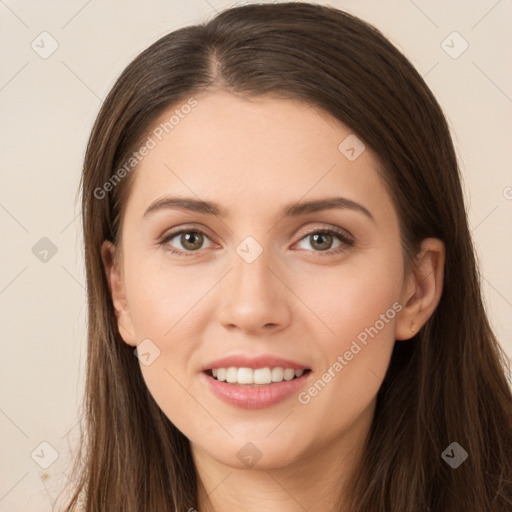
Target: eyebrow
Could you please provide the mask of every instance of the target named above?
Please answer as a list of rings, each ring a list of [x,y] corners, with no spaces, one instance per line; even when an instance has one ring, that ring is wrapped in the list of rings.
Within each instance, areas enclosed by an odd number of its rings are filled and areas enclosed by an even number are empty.
[[[360,204],[347,198],[337,196],[294,203],[286,206],[282,212],[282,217],[296,217],[305,214],[317,212],[330,209],[350,209],[362,213],[375,223],[375,218],[367,208]],[[204,214],[213,215],[224,218],[228,216],[228,212],[221,206],[218,203],[190,198],[174,196],[166,196],[151,203],[144,213],[144,217],[148,217],[151,214],[157,211],[169,209],[173,209],[189,211]]]

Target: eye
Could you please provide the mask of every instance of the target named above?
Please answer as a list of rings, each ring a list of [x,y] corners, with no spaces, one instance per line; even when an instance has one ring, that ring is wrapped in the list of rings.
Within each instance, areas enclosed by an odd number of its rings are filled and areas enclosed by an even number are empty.
[[[306,234],[299,242],[300,243],[309,239],[313,251],[325,256],[342,253],[346,248],[354,246],[354,241],[350,235],[342,230],[332,228],[318,229]],[[193,256],[195,252],[203,248],[204,241],[209,238],[204,231],[196,228],[182,228],[181,230],[175,231],[165,235],[158,243],[171,253],[180,256]],[[332,246],[335,239],[339,242],[333,249]],[[171,243],[174,239],[178,240],[173,244]],[[182,247],[176,247],[175,244],[179,244]]]
[[[310,232],[299,241],[301,242],[309,240],[309,245],[314,248],[314,252],[318,252],[324,255],[329,255],[341,253],[348,247],[352,247],[354,244],[354,240],[346,233],[341,230],[339,230],[332,228],[326,229],[319,229]],[[334,239],[338,239],[339,243],[334,249],[332,247]]]
[[[173,254],[176,254],[180,256],[188,256],[193,255],[194,252],[201,249],[205,239],[209,239],[205,233],[201,230],[195,228],[193,229],[182,229],[165,235],[163,239],[159,241],[159,244],[163,246]],[[181,244],[181,248],[174,247],[170,242],[175,239],[177,239],[177,243]]]

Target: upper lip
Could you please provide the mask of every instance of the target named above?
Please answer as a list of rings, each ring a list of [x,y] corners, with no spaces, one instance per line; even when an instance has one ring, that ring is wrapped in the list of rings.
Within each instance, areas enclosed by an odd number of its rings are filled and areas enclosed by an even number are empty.
[[[254,357],[250,357],[246,355],[233,355],[218,359],[217,359],[205,365],[202,371],[212,370],[212,369],[233,367],[242,368],[250,368],[255,369],[269,367],[280,367],[284,369],[305,370],[310,368],[297,362],[296,362],[271,355],[263,355]]]

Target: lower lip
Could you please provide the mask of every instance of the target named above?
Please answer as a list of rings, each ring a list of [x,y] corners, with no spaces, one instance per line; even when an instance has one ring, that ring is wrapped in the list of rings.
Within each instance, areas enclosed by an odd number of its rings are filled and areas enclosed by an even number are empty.
[[[260,409],[274,405],[299,392],[312,372],[311,371],[304,373],[301,377],[288,381],[284,381],[263,386],[250,387],[243,385],[233,384],[216,380],[204,372],[201,373],[201,378],[206,380],[206,383],[215,396],[229,404],[240,408],[251,409]]]

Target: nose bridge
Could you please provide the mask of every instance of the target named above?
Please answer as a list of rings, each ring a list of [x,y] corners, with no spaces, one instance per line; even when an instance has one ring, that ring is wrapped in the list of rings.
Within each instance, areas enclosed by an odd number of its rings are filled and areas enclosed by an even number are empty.
[[[236,325],[243,329],[254,330],[269,324],[282,325],[288,321],[288,308],[283,293],[279,288],[282,284],[274,274],[273,263],[274,259],[271,251],[264,243],[260,244],[254,237],[246,237],[235,249],[232,255],[230,264],[232,268],[222,285],[222,298],[219,304],[219,313],[222,323],[226,325]]]
[[[231,272],[233,287],[229,295],[245,301],[253,296],[258,300],[267,299],[271,297],[271,289],[275,288],[274,278],[268,267],[271,266],[272,256],[270,249],[256,241],[253,237],[247,237],[237,246],[233,255],[232,262],[233,269]]]

